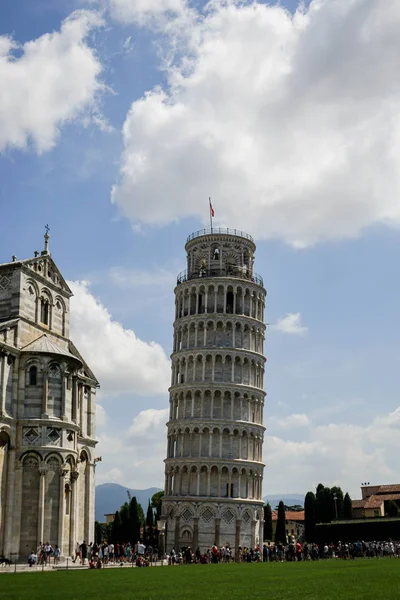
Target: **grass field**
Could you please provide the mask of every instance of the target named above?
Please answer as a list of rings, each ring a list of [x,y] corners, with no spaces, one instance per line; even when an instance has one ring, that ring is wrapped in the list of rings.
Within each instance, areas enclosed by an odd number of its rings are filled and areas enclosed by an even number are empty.
[[[103,598],[109,600],[167,600],[242,600],[260,598],[271,600],[380,600],[400,600],[400,560],[374,560],[360,559],[355,561],[321,561],[317,563],[295,563],[203,565],[133,569],[113,569],[60,572],[7,574],[0,576],[0,597],[9,600],[82,600]]]

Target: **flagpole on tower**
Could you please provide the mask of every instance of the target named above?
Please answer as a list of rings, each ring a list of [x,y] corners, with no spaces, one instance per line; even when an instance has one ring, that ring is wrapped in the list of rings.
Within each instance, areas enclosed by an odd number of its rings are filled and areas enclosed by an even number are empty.
[[[211,233],[213,232],[212,221],[212,219],[214,215],[214,210],[212,206],[211,199],[211,197],[209,197],[209,201],[210,217],[210,223]]]

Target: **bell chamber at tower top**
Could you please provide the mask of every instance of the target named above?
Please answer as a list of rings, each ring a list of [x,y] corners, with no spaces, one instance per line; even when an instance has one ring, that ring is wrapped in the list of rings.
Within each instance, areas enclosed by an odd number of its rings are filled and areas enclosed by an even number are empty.
[[[256,246],[252,237],[245,233],[234,229],[213,228],[199,231],[192,234],[188,237],[185,248],[187,255],[187,269],[181,272],[177,278],[177,285],[182,284],[186,281],[201,278],[216,278],[223,277],[243,279],[263,287],[263,279],[255,273],[253,268],[254,264]]]

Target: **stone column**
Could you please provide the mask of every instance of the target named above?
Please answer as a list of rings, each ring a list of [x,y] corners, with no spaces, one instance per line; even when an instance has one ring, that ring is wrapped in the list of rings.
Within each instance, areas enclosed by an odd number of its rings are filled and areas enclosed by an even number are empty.
[[[95,464],[88,462],[87,465],[86,484],[87,504],[86,502],[87,510],[88,515],[85,515],[85,539],[87,543],[94,542],[94,529],[95,507],[95,501],[93,480],[95,475]]]
[[[78,540],[76,538],[77,514],[78,505],[77,491],[79,472],[77,471],[71,471],[71,495],[70,518],[70,529],[69,552],[72,555],[74,555],[75,545]]]
[[[92,393],[92,389],[89,385],[88,390],[88,394],[87,415],[87,429],[86,433],[88,437],[92,437],[93,433],[93,418]]]
[[[199,527],[198,525],[199,519],[198,517],[194,517],[193,520],[193,531],[192,550],[194,551],[197,549],[198,545],[198,533]]]
[[[67,470],[61,468],[60,475],[59,498],[59,504],[58,527],[58,545],[62,556],[65,552],[64,547],[64,526],[65,504],[65,477],[67,473]]]
[[[255,530],[257,521],[253,519],[251,523],[251,548],[254,548],[255,546]]]
[[[220,545],[220,525],[221,519],[219,518],[215,518],[215,544],[218,548]]]
[[[11,552],[19,550],[16,548],[12,548],[13,532],[13,521],[19,518],[20,521],[20,515],[14,513],[18,507],[18,505],[20,510],[22,487],[22,466],[20,462],[16,465],[15,454],[15,448],[13,447],[8,449],[7,481],[6,500],[6,504],[4,508],[4,525],[3,529],[4,533],[4,544],[2,549],[4,556],[8,558]],[[19,496],[19,503],[15,501],[15,495],[16,491]]]
[[[6,375],[7,363],[7,355],[5,352],[1,357],[1,363],[0,386],[0,416],[5,415],[6,391],[6,387],[7,379]]]
[[[241,520],[237,518],[236,522],[235,533],[235,561],[238,562],[239,560],[239,546],[241,546],[240,540],[241,536]]]
[[[68,377],[68,373],[64,372],[62,382],[62,401],[61,416],[62,420],[67,420],[66,409],[66,401],[67,389]]]
[[[176,551],[178,551],[179,547],[179,539],[180,521],[180,516],[176,516],[175,521],[175,539],[174,546]]]
[[[261,521],[260,519],[259,534],[259,541],[260,547],[262,547],[264,540],[264,525],[265,521],[262,519]]]
[[[71,417],[73,422],[76,423],[77,421],[77,397],[78,393],[77,386],[77,380],[76,376],[72,376],[72,402]]]
[[[43,370],[43,377],[42,408],[42,418],[48,418],[48,374],[47,370]]]
[[[43,537],[44,535],[44,515],[45,493],[45,476],[48,469],[44,466],[40,466],[39,469],[40,478],[39,481],[39,490],[38,513],[38,528],[37,533],[38,543],[44,543],[45,541]]]
[[[79,393],[79,418],[80,432],[82,436],[84,433],[84,413],[83,409],[84,401],[84,387],[81,383],[78,387]]]

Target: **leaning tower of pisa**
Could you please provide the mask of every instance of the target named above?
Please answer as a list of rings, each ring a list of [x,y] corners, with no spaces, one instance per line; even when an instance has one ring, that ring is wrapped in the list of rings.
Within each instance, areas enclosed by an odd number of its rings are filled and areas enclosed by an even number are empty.
[[[167,446],[167,457],[165,461],[165,492],[162,515],[166,525],[166,551],[188,546],[203,551],[215,544],[222,546],[228,545],[237,552],[239,546],[252,546],[263,541],[263,517],[262,484],[264,465],[262,461],[264,392],[263,387],[265,358],[263,352],[265,325],[263,319],[266,293],[262,278],[253,271],[256,245],[250,235],[240,231],[214,228],[190,234],[186,244],[187,269],[178,276],[175,291],[175,314]]]

